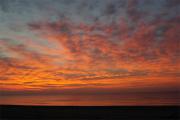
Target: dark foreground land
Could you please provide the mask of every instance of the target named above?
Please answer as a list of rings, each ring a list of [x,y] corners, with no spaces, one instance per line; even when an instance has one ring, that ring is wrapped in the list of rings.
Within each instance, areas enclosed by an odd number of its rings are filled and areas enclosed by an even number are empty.
[[[9,106],[1,105],[0,108],[0,120],[90,120],[94,119],[99,120],[107,120],[111,119],[116,120],[180,120],[180,107],[176,106],[163,106],[149,107],[145,106],[137,107],[139,106],[134,107],[122,106],[105,106],[101,107],[95,106],[91,107],[83,106],[85,107],[75,106]]]

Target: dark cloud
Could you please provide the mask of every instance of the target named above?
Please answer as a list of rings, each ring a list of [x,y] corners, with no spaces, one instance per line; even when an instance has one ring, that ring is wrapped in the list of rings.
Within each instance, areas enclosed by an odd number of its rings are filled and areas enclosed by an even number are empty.
[[[151,73],[147,72],[149,71],[144,71],[136,70],[131,72],[127,71],[125,71],[121,72],[123,71],[117,72],[118,71],[114,72],[110,71],[107,73],[110,74],[110,75],[102,76],[95,76],[91,77],[87,76],[83,78],[80,79],[85,80],[101,80],[114,79],[118,79],[116,80],[123,78],[139,77],[141,77],[146,76]],[[115,75],[111,75],[113,73]]]
[[[1,0],[0,3],[0,7],[3,12],[8,12],[9,10],[9,0]]]
[[[180,1],[178,0],[167,0],[166,5],[168,8],[171,7],[169,8],[174,7],[178,7],[180,5]]]
[[[36,30],[41,29],[41,25],[32,23],[30,23],[28,24],[29,28],[31,28],[32,30]]]
[[[58,76],[63,77],[67,79],[76,79],[80,78],[85,77],[95,76],[96,75],[91,73],[89,74],[86,73],[86,74],[70,73],[54,73],[55,76]]]
[[[9,80],[9,77],[4,76],[0,76],[0,81],[3,80],[1,81],[8,80]]]
[[[0,83],[0,85],[4,86],[5,85],[10,85],[14,86],[19,85],[23,85],[20,83]]]
[[[27,66],[13,66],[18,69],[30,70],[37,69],[37,67]]]
[[[104,11],[105,15],[111,15],[116,13],[117,11],[116,5],[112,3],[108,4],[106,5],[108,6],[106,6]]]
[[[138,10],[138,5],[139,1],[137,0],[129,0],[127,6],[127,13],[128,17],[132,20],[132,22],[139,20],[139,18],[140,18],[142,13]]]

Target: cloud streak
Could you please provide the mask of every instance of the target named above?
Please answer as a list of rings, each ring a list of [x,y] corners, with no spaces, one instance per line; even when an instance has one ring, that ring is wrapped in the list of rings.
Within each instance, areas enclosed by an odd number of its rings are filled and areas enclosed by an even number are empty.
[[[13,97],[15,101],[21,102],[24,104],[34,104],[38,103],[51,104],[80,104],[71,101],[79,99],[83,105],[95,105],[100,104],[100,101],[105,101],[103,104],[107,105],[110,97],[118,100],[116,101],[111,101],[110,105],[135,104],[140,104],[138,100],[143,99],[143,104],[178,104],[176,94],[179,82],[180,73],[179,69],[180,51],[179,47],[180,45],[179,39],[180,17],[178,14],[178,3],[176,0],[168,1],[163,0],[159,1],[153,0],[149,2],[142,0],[124,0],[120,1],[114,0],[104,0],[104,2],[92,0],[93,1],[85,1],[77,0],[77,2],[57,1],[50,2],[50,0],[26,2],[21,2],[17,0],[17,2],[1,1],[0,12],[0,88],[3,91],[0,93],[3,98],[2,104],[5,104],[7,99]],[[45,101],[38,101],[37,98],[41,95],[46,98],[48,96],[55,96]],[[18,101],[19,98],[26,96],[26,93],[29,98],[23,101]],[[83,95],[87,95],[90,101],[86,101]],[[31,103],[30,100],[33,100],[34,95],[36,103]],[[57,97],[60,93],[64,99]],[[22,8],[25,12],[19,12]],[[79,11],[80,6],[83,10]],[[91,99],[94,95],[95,99]],[[11,18],[15,19],[12,22]],[[62,102],[57,102],[59,100]]]

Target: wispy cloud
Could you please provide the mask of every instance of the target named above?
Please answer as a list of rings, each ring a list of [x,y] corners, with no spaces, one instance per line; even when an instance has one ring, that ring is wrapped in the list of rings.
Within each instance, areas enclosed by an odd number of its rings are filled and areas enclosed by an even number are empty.
[[[26,96],[25,94],[32,96],[36,96],[41,95],[45,96],[62,94],[72,96],[63,100],[67,100],[71,101],[73,96],[78,96],[84,100],[83,95],[88,94],[91,99],[94,93],[97,101],[102,98],[108,101],[110,97],[119,99],[122,98],[127,99],[130,95],[132,101],[136,99],[135,94],[140,98],[144,100],[149,104],[147,98],[155,103],[159,100],[164,101],[161,103],[175,103],[176,93],[180,73],[179,68],[180,52],[179,48],[180,44],[179,39],[180,28],[179,5],[177,0],[164,0],[160,1],[154,0],[148,1],[142,0],[110,0],[98,1],[94,0],[90,1],[77,0],[73,1],[62,0],[58,1],[42,0],[22,1],[18,0],[14,1],[6,0],[0,0],[0,87],[2,90],[1,95],[5,97]],[[119,102],[115,101],[110,104],[119,104]],[[38,103],[42,102],[47,103],[48,101],[38,101]],[[60,98],[54,98],[49,101],[54,99],[58,100]],[[172,99],[167,97],[172,95]],[[84,104],[88,104],[87,100]],[[120,102],[125,103],[125,101]]]

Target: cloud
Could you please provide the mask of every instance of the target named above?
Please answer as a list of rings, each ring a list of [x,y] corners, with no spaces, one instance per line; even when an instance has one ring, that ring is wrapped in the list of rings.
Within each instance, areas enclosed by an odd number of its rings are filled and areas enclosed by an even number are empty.
[[[0,8],[5,12],[0,11],[2,21],[0,25],[8,29],[0,29],[0,86],[3,96],[25,96],[25,94],[37,96],[40,95],[56,95],[60,94],[65,95],[79,96],[84,100],[82,96],[87,93],[90,99],[95,94],[96,98],[100,100],[110,98],[114,95],[119,101],[123,96],[124,100],[128,98],[128,95],[135,99],[136,92],[139,99],[156,97],[160,96],[161,102],[165,98],[169,99],[166,95],[172,94],[174,102],[175,90],[172,86],[174,86],[178,83],[180,70],[178,71],[180,54],[179,47],[179,35],[180,19],[177,13],[177,1],[147,1],[133,0],[115,1],[117,0],[91,1],[52,1],[47,0],[41,1],[21,2],[17,0],[17,2],[1,1],[2,4]],[[16,28],[21,28],[22,32],[11,30],[12,25]],[[106,97],[100,98],[98,95]],[[66,99],[72,100],[72,97]]]
[[[180,3],[180,1],[178,0],[167,0],[167,7],[175,7],[179,5]]]
[[[147,77],[151,75],[162,73],[162,69],[166,71],[171,67],[171,75],[176,72],[179,57],[178,53],[178,32],[179,22],[178,24],[179,17],[169,20],[161,20],[160,22],[155,20],[153,23],[145,24],[142,23],[138,25],[135,30],[131,30],[126,22],[122,19],[119,20],[122,21],[118,24],[115,23],[106,25],[102,23],[87,24],[83,23],[77,24],[68,19],[65,21],[61,20],[53,22],[45,21],[28,23],[29,30],[36,32],[43,41],[50,44],[56,43],[57,48],[49,49],[49,46],[45,46],[41,44],[37,45],[31,39],[28,45],[24,44],[15,44],[11,42],[13,40],[1,40],[2,43],[11,54],[17,54],[18,56],[14,58],[0,58],[1,62],[2,70],[6,70],[6,72],[1,73],[1,76],[6,76],[11,73],[14,74],[8,78],[11,79],[20,79],[24,80],[28,78],[27,82],[31,82],[30,78],[34,80],[41,80],[39,81],[48,80],[54,81],[61,80],[79,80],[77,81],[86,80],[86,81],[93,80],[103,80],[124,79],[130,77]],[[67,73],[64,71],[66,68],[69,72]],[[103,71],[107,69],[111,69],[111,71]],[[37,51],[33,49],[37,47]],[[43,52],[39,51],[43,48]],[[75,69],[75,71],[71,71],[71,69]],[[115,72],[117,69],[121,70]],[[141,66],[147,66],[144,68]],[[80,72],[77,72],[79,68]],[[127,71],[122,71],[124,69]],[[176,77],[176,74],[173,75]]]
[[[128,37],[124,37],[123,38],[124,34],[120,35],[120,37],[110,33],[118,33],[121,29],[121,25],[118,29],[116,24],[111,26],[100,25],[98,30],[92,26],[82,25],[77,25],[70,23],[65,24],[61,21],[54,23],[37,24],[43,29],[34,27],[34,25],[30,24],[30,28],[36,29],[44,31],[46,29],[48,35],[43,37],[51,38],[50,39],[58,41],[61,46],[66,50],[66,54],[70,54],[74,59],[83,60],[83,59],[91,61],[95,63],[99,60],[103,63],[102,61],[106,58],[106,61],[114,61],[111,59],[115,59],[117,63],[118,60],[123,61],[123,59],[128,60],[136,60],[134,61],[140,60],[149,61],[158,59],[162,56],[169,51],[172,55],[177,54],[178,48],[178,35],[175,29],[174,25],[179,26],[178,22],[169,22],[163,20],[162,23],[144,24],[140,24],[133,33]],[[158,28],[167,27],[169,26],[168,30],[165,32]],[[160,34],[157,39],[156,32],[164,32]],[[171,45],[173,49],[168,49]],[[161,38],[163,40],[157,40]],[[160,52],[164,50],[164,53]],[[170,59],[173,57],[167,57]],[[130,30],[126,32],[131,32]],[[172,36],[169,34],[173,34]],[[108,31],[111,30],[112,32]],[[179,18],[174,18],[177,19]]]
[[[5,0],[1,0],[0,4],[1,2],[0,6],[1,4],[1,10],[5,12],[8,12],[9,11],[8,6],[8,2],[10,1]]]
[[[51,74],[51,77],[47,77],[48,80],[55,80],[82,81],[92,84],[91,82],[97,83],[102,82],[107,83],[111,81],[114,84],[120,84],[126,85],[130,82],[141,85],[136,88],[143,86],[147,86],[152,83],[151,81],[156,79],[158,84],[162,83],[167,87],[166,80],[173,84],[175,83],[176,79],[178,79],[178,73],[177,68],[179,56],[178,47],[179,44],[178,39],[178,29],[179,23],[176,21],[180,18],[177,17],[170,20],[160,19],[152,22],[146,23],[140,23],[136,25],[135,29],[131,29],[131,27],[123,18],[119,20],[121,22],[108,25],[98,23],[94,23],[89,25],[84,23],[79,24],[67,19],[66,21],[61,20],[54,22],[45,22],[47,21],[29,23],[28,25],[31,30],[36,32],[43,38],[51,42],[57,42],[57,45],[63,49],[58,53],[64,57],[64,59],[60,61],[63,63],[59,69],[53,70],[48,74]],[[61,68],[63,71],[65,67],[70,72],[58,72]],[[75,71],[71,71],[71,69],[75,69]],[[80,72],[76,72],[79,68]],[[172,72],[166,72],[170,70]],[[42,77],[42,78],[46,79],[46,77]]]
[[[107,15],[111,15],[116,13],[117,11],[116,12],[116,8],[115,4],[110,3],[112,4],[107,4],[107,5],[104,12],[106,16]]]
[[[9,80],[9,77],[2,76],[1,75],[0,80],[4,80],[2,81],[6,80]]]

